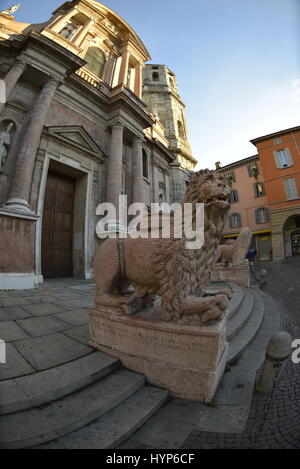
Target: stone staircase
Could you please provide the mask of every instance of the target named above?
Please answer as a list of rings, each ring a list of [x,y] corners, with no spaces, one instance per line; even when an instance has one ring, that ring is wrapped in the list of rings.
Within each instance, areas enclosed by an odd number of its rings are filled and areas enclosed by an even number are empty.
[[[124,369],[119,361],[100,352],[93,352],[87,356],[51,369],[13,379],[0,382],[0,448],[26,448],[30,447],[49,448],[109,448],[128,447],[179,448],[192,431],[205,421],[205,415],[213,409],[202,404],[171,398],[167,391],[146,385],[144,376]],[[250,408],[256,372],[263,362],[265,346],[269,338],[279,328],[279,312],[274,301],[256,289],[246,289],[230,283],[233,293],[228,310],[228,335],[229,347],[228,368],[231,372],[230,379],[225,375],[216,396],[217,400],[231,390],[235,369],[237,374],[240,368],[251,372],[252,387],[247,404]],[[160,440],[155,440],[170,418],[170,425],[166,431],[170,437],[164,444],[165,435],[160,434]],[[181,425],[175,434],[176,425],[173,418],[177,415]],[[180,421],[190,415],[191,419],[187,425]],[[260,336],[256,345],[255,341],[258,332]],[[265,316],[266,308],[270,313]],[[250,354],[247,359],[247,349]]]

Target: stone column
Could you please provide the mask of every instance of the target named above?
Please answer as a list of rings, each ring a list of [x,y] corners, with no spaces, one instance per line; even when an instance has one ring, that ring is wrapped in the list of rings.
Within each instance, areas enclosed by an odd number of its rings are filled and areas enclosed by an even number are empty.
[[[141,63],[140,63],[136,65],[135,70],[135,78],[134,91],[136,95],[140,98],[142,98],[142,69],[143,67]]]
[[[80,47],[80,46],[86,35],[90,29],[93,25],[95,21],[92,17],[83,27],[79,32],[77,36],[76,34],[73,41],[74,43],[74,44]]]
[[[108,162],[107,181],[107,201],[113,204],[117,209],[119,201],[119,195],[121,195],[122,189],[122,180],[123,138],[124,128],[121,123],[116,123],[112,128],[111,142],[109,158]]]
[[[6,85],[6,100],[7,100],[11,92],[17,83],[19,79],[26,69],[27,65],[23,60],[17,59],[10,69],[7,74],[4,78],[4,81]],[[0,103],[0,112],[1,112],[4,106],[3,102],[1,105]]]
[[[144,193],[143,172],[143,156],[142,149],[143,151],[142,140],[140,137],[135,137],[133,145],[132,164],[132,203],[144,203]]]
[[[59,32],[63,27],[78,11],[76,7],[73,7],[68,13],[63,16],[55,23],[54,24],[52,28],[51,26],[52,31],[57,32]]]
[[[128,70],[129,64],[130,52],[127,50],[123,52],[122,57],[122,62],[119,75],[119,84],[124,84],[125,86],[127,82]]]
[[[44,85],[40,94],[36,100],[30,112],[29,119],[26,130],[21,139],[19,146],[19,151],[16,164],[11,188],[8,200],[6,206],[13,209],[25,211],[30,211],[29,204],[31,186],[37,150],[40,143],[41,134],[55,93],[58,86],[58,80],[51,78]]]

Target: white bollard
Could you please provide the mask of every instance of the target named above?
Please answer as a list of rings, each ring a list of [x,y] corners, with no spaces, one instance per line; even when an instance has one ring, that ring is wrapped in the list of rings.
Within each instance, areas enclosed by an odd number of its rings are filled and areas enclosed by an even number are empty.
[[[280,380],[286,364],[286,361],[290,356],[292,349],[292,337],[286,332],[280,332],[272,337],[269,342],[266,351],[265,361],[263,367],[261,378],[256,387],[257,391],[262,394],[268,394],[272,393],[274,387]]]

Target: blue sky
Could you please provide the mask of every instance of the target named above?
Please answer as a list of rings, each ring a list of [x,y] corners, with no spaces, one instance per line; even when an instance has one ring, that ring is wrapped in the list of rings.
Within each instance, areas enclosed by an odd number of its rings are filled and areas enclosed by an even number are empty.
[[[186,113],[190,139],[194,155],[199,161],[199,167],[213,167],[216,160],[226,164],[255,154],[255,147],[249,143],[250,139],[300,124],[300,0],[185,0],[153,0],[146,2],[139,0],[107,0],[102,2],[122,16],[138,33],[149,51],[154,63],[164,63],[176,73],[181,94],[187,106]],[[22,6],[15,15],[18,21],[29,22],[40,22],[46,20],[52,11],[64,1],[58,0],[37,1],[33,0],[18,0]],[[0,0],[1,9],[9,7],[14,1]]]

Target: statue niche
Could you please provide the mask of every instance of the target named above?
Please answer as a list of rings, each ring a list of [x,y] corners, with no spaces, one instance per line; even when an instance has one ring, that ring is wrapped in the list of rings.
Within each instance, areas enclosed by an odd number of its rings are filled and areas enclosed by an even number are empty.
[[[3,170],[6,164],[7,159],[12,143],[16,128],[14,122],[7,120],[1,122],[0,127],[0,169]]]
[[[78,28],[75,24],[71,23],[67,24],[66,24],[59,33],[62,36],[67,39],[70,39]]]

